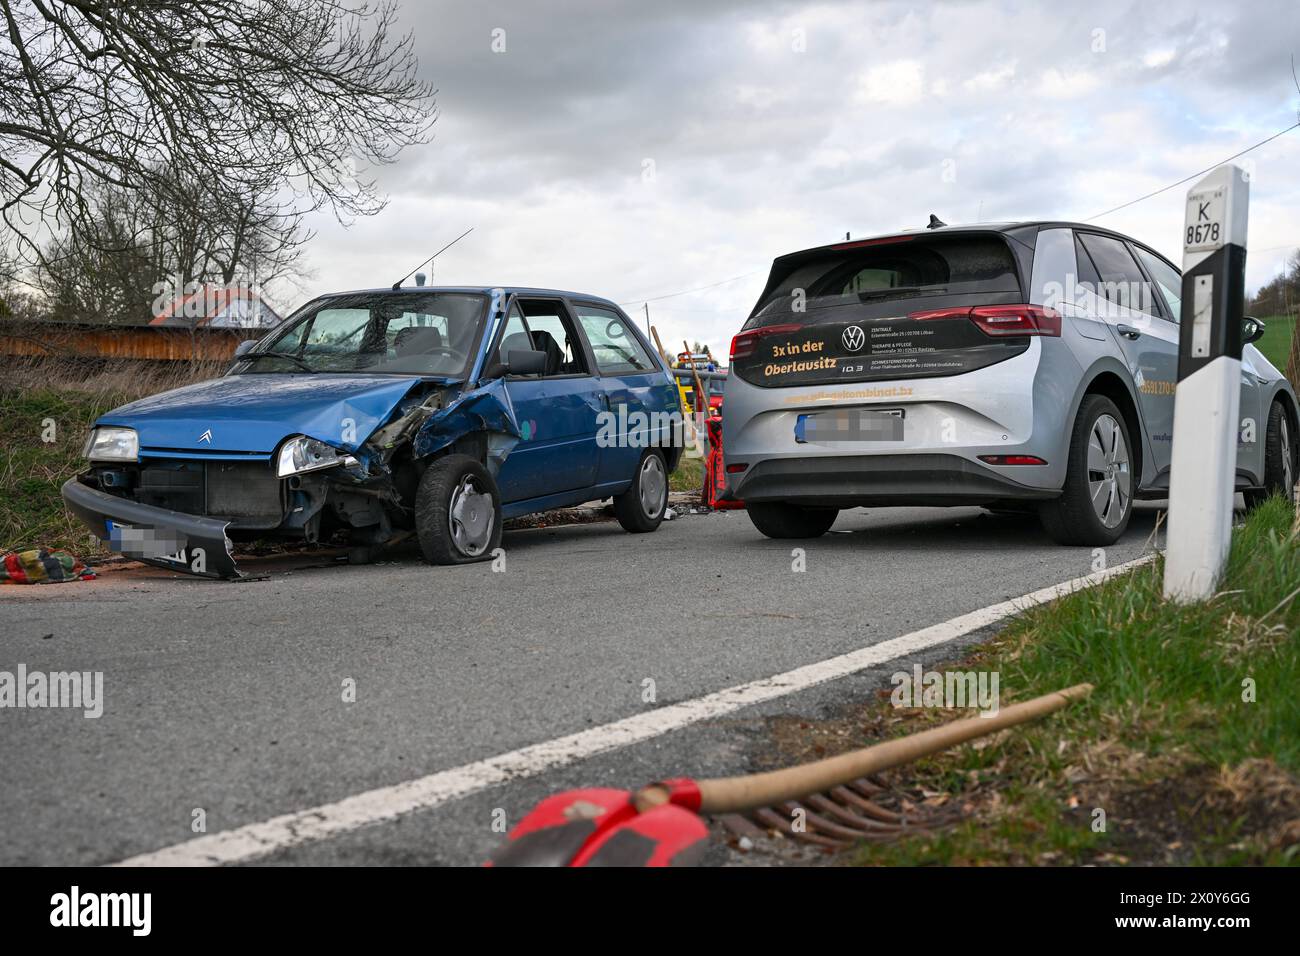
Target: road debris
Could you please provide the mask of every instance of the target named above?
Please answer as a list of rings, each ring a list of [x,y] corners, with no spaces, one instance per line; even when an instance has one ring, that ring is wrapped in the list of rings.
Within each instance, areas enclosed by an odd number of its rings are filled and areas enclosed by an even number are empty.
[[[0,560],[0,583],[31,584],[65,583],[84,580],[93,580],[97,575],[77,557],[65,551],[38,549],[32,549],[4,555]]]

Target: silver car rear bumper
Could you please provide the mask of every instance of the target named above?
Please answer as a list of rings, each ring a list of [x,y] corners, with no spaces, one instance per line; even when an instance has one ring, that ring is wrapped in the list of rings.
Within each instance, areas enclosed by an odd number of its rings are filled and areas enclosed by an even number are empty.
[[[741,474],[731,476],[731,496],[749,502],[782,501],[800,505],[843,508],[899,505],[979,505],[1006,500],[1029,501],[1055,498],[1060,492],[1022,484],[994,470],[953,454],[877,454],[768,459],[759,462]],[[1016,466],[1027,471],[1038,466]]]

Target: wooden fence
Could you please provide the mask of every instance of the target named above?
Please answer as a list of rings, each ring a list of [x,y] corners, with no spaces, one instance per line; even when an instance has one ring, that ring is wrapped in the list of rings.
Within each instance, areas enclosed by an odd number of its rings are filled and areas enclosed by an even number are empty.
[[[118,326],[69,323],[0,321],[0,356],[99,359],[123,359],[176,362],[229,360],[242,340],[260,338],[267,330],[255,328],[216,328],[200,327],[192,329],[151,326]]]

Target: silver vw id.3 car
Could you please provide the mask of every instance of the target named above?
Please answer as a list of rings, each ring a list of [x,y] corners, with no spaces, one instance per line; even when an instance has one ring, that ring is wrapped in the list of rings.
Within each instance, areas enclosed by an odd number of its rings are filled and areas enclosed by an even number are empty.
[[[1128,524],[1134,499],[1162,498],[1168,494],[1179,333],[1181,278],[1178,270],[1153,249],[1109,230],[1063,221],[932,228],[804,250],[775,259],[765,291],[733,344],[722,435],[729,498],[743,499],[758,531],[775,538],[816,537],[829,529],[841,509],[865,506],[978,505],[995,510],[1036,511],[1050,535],[1064,544],[1105,545],[1118,539]],[[1243,347],[1237,487],[1252,505],[1275,491],[1293,497],[1300,432],[1296,395],[1284,377],[1252,344]],[[1258,340],[1263,323],[1245,319],[1243,342]]]

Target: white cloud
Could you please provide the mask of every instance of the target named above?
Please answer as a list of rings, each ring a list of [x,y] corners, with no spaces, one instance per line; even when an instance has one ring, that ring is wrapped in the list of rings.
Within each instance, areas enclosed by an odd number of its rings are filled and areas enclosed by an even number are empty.
[[[1166,66],[1173,62],[1177,54],[1176,48],[1172,47],[1151,50],[1144,54],[1142,58],[1143,65],[1150,69],[1158,69]]]
[[[1101,82],[1100,76],[1095,72],[1080,71],[1064,72],[1052,67],[1041,74],[1039,82],[1039,90],[1043,96],[1056,99],[1081,97],[1096,90]]]
[[[736,101],[741,104],[754,107],[760,110],[768,109],[777,103],[788,99],[788,95],[780,89],[769,86],[762,86],[745,84],[737,87],[735,91]]]
[[[1016,61],[1012,61],[981,72],[964,81],[962,85],[964,90],[969,93],[986,94],[1005,88],[1015,76],[1016,66]]]
[[[860,75],[855,101],[862,104],[881,104],[889,106],[901,106],[912,105],[923,97],[925,90],[924,66],[919,60],[900,60],[870,68]]]

